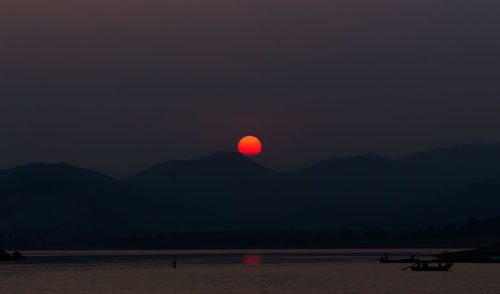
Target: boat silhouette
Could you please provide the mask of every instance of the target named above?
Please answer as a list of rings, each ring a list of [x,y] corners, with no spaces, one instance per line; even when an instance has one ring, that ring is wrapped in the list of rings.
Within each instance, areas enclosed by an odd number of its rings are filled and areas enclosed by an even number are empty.
[[[386,255],[381,257],[378,259],[380,263],[413,263],[418,262],[418,258],[414,258],[416,257],[413,255],[409,258],[401,259],[389,259],[387,255],[386,253]]]
[[[439,264],[436,266],[429,266],[429,263],[431,262],[417,262],[417,264],[411,266],[411,269],[414,271],[448,271],[451,267],[454,264],[450,262],[443,264],[440,261]]]

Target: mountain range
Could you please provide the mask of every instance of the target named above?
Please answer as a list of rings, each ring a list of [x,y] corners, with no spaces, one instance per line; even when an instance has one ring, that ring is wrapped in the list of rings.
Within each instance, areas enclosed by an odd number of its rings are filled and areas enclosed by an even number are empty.
[[[292,229],[315,230],[376,227],[396,230],[435,224],[463,222],[470,218],[486,218],[499,216],[496,209],[500,203],[500,143],[477,143],[431,150],[393,159],[386,158],[373,154],[329,159],[304,168],[288,172],[277,172],[261,166],[249,158],[235,152],[221,151],[199,159],[163,162],[120,181],[97,171],[83,169],[66,164],[53,164],[35,163],[0,171],[0,239],[48,239],[91,238],[132,235],[137,233],[192,230],[277,229]]]

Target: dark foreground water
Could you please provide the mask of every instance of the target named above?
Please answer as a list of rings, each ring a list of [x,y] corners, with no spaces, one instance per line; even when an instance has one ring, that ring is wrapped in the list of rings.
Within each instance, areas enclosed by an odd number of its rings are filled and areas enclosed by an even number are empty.
[[[424,272],[400,271],[406,264],[379,264],[373,259],[387,252],[392,258],[403,257],[415,254],[424,258],[441,250],[371,250],[250,250],[182,251],[38,251],[24,252],[30,258],[24,263],[0,263],[0,293],[16,294],[41,293],[93,293],[97,294],[112,293],[274,293],[466,293],[500,293],[500,264],[457,264],[448,272]],[[177,260],[178,268],[173,270],[171,263],[173,259]]]

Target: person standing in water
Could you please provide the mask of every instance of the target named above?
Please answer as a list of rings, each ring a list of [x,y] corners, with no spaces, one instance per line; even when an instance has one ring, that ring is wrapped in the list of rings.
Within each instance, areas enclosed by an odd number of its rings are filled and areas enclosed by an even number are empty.
[[[174,259],[172,263],[173,268],[176,269],[177,263],[175,259]]]

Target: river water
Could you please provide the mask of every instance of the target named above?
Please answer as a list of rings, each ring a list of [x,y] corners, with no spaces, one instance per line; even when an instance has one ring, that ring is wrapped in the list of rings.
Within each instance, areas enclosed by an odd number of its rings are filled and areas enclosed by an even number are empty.
[[[427,258],[442,250],[424,249],[387,249],[383,250],[363,249],[335,250],[221,250],[159,251],[34,251],[22,252],[30,258],[22,263],[0,263],[0,293],[54,293],[58,294],[77,293],[226,293],[500,293],[500,264],[455,264],[449,272],[412,272],[411,270],[401,271],[407,264],[380,264],[374,260],[385,253],[394,258],[402,258],[415,254],[422,258]],[[171,267],[174,259],[177,263],[177,269]]]

